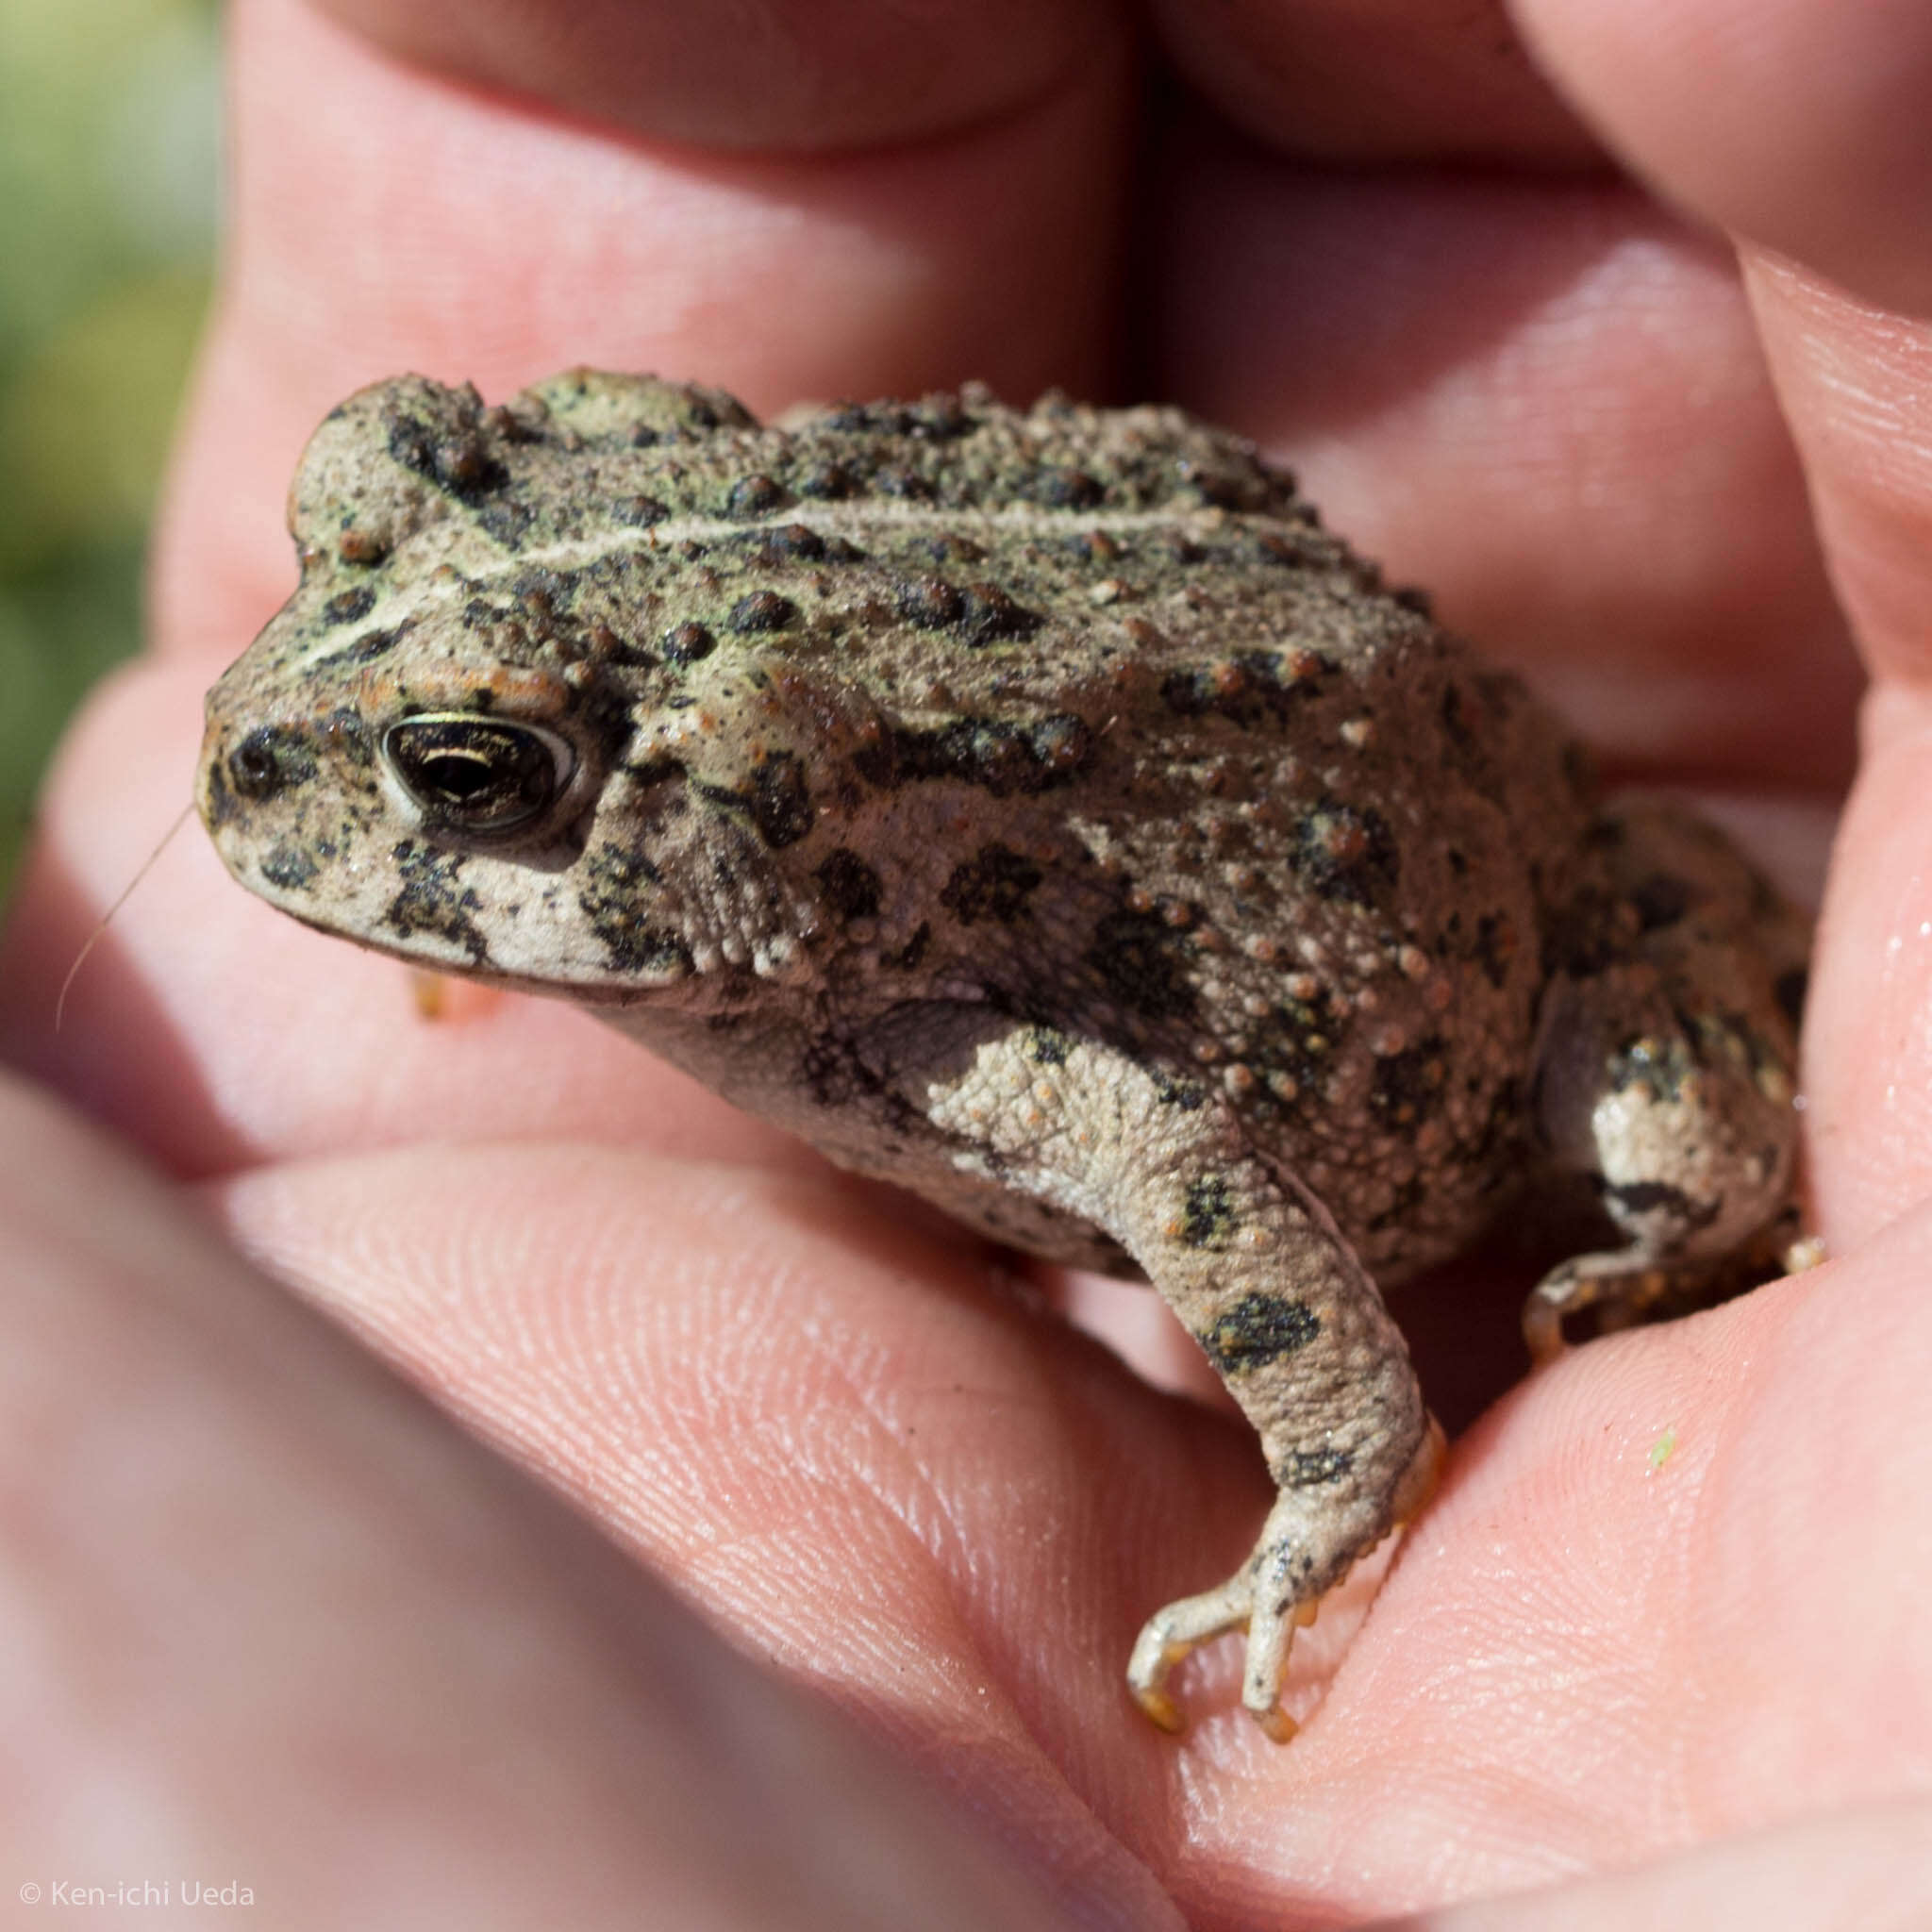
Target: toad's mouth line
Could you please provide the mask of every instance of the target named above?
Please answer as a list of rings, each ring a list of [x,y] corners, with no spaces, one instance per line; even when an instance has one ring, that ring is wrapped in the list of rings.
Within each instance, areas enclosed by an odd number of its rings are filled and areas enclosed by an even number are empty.
[[[594,563],[616,548],[667,551],[686,542],[741,541],[760,530],[798,525],[826,538],[840,537],[859,521],[871,528],[888,525],[900,531],[958,532],[994,528],[1004,537],[1063,535],[1071,530],[1126,535],[1183,527],[1205,533],[1259,525],[1272,528],[1300,528],[1291,518],[1238,512],[1205,505],[1130,510],[1066,511],[1024,505],[954,509],[865,499],[861,506],[817,511],[797,505],[764,518],[691,517],[669,519],[638,529],[633,541],[615,543],[611,529],[510,552],[498,549],[501,561],[438,582],[425,582],[406,593],[382,596],[354,629],[333,627],[290,662],[305,671],[392,630],[404,617],[425,618],[470,600],[480,585],[539,570],[567,571]]]

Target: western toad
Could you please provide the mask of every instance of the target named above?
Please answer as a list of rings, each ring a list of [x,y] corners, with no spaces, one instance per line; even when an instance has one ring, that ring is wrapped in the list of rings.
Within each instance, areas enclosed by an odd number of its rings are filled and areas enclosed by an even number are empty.
[[[1203,1640],[1246,1627],[1245,1705],[1275,1736],[1291,1630],[1355,1560],[1427,1496],[1441,1442],[1377,1290],[1456,1251],[1532,1175],[1584,1175],[1614,1232],[1546,1278],[1526,1315],[1534,1346],[1550,1351],[1565,1310],[1597,1301],[1619,1313],[1782,1225],[1791,1194],[1793,1040],[1807,929],[1714,829],[1667,804],[1601,805],[1577,748],[1515,679],[1486,665],[1333,537],[1251,445],[1166,408],[1002,408],[983,391],[832,408],[766,428],[720,391],[579,369],[487,408],[475,392],[407,376],[362,391],[317,429],[291,494],[301,587],[210,695],[198,804],[225,860],[245,885],[305,922],[415,961],[573,999],[847,1167],[904,1185],[997,1240],[1067,1263],[1149,1277],[1194,1335],[1257,1430],[1280,1492],[1253,1555],[1226,1584],[1158,1612],[1132,1654],[1131,1690],[1158,1723],[1178,1725],[1168,1674]]]

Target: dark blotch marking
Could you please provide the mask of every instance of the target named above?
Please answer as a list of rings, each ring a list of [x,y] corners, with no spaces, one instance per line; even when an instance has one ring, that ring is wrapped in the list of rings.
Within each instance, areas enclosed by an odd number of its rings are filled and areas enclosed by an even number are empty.
[[[761,840],[774,849],[794,843],[810,830],[816,819],[801,760],[791,752],[776,752],[768,755],[755,769],[749,788],[739,790],[700,784],[698,791],[712,802],[748,814]]]
[[[225,826],[242,814],[220,765],[209,768],[206,780],[207,801],[204,814],[205,822],[211,831]]]
[[[462,947],[475,965],[484,965],[490,957],[487,940],[471,916],[482,904],[474,890],[460,885],[458,875],[464,860],[461,854],[449,854],[405,840],[391,850],[404,882],[383,915],[383,923],[405,940],[426,931]]]
[[[793,753],[782,752],[768,756],[754,774],[751,806],[753,821],[765,843],[777,849],[794,842],[811,830],[815,816],[801,761]]]
[[[916,628],[932,631],[948,628],[960,620],[965,608],[963,594],[958,588],[941,577],[901,579],[894,587],[895,605],[900,616]]]
[[[911,411],[905,406],[889,400],[868,404],[843,400],[829,409],[812,425],[841,434],[861,435],[876,432],[891,438],[909,434],[912,425]]]
[[[1321,1487],[1339,1482],[1353,1471],[1353,1457],[1349,1452],[1330,1449],[1312,1451],[1297,1450],[1291,1453],[1274,1472],[1277,1482],[1283,1488]]]
[[[827,546],[823,537],[808,525],[794,523],[772,528],[764,533],[758,547],[760,556],[765,562],[774,565],[796,560],[818,560],[825,558]]]
[[[1260,508],[1267,495],[1266,479],[1258,476],[1252,468],[1245,475],[1225,467],[1210,468],[1193,459],[1184,459],[1180,466],[1183,483],[1191,487],[1199,501],[1210,507],[1236,510]]]
[[[857,486],[853,474],[842,465],[836,463],[821,463],[810,468],[799,478],[797,487],[802,495],[822,500],[840,500],[851,495]]]
[[[1347,1032],[1347,1024],[1325,987],[1319,987],[1307,1001],[1291,995],[1280,1000],[1256,1026],[1242,1051],[1249,1063],[1263,1073],[1286,1074],[1295,1085],[1298,1096],[1305,1090],[1317,1090],[1333,1063],[1336,1050]]]
[[[1712,1224],[1723,1210],[1723,1195],[1710,1202],[1697,1202],[1685,1191],[1669,1183],[1651,1181],[1604,1185],[1602,1192],[1607,1203],[1631,1215],[1663,1212],[1688,1232]]]
[[[907,432],[919,440],[946,441],[969,434],[975,425],[975,420],[956,392],[936,391],[924,397],[907,412]]]
[[[754,634],[782,630],[797,621],[798,608],[791,601],[771,590],[760,590],[742,596],[732,607],[727,622],[731,629],[741,634]]]
[[[347,666],[373,662],[389,654],[414,626],[414,619],[409,619],[391,628],[370,632],[350,643],[315,660],[315,668]]]
[[[1179,1239],[1190,1247],[1218,1251],[1224,1248],[1240,1224],[1225,1179],[1216,1174],[1198,1178],[1190,1184],[1184,1200]]]
[[[577,717],[583,727],[595,736],[604,766],[613,769],[624,763],[639,724],[621,688],[600,680],[583,692]]]
[[[984,917],[1010,924],[1025,914],[1030,894],[1041,885],[1043,874],[1038,865],[1003,844],[991,843],[980,848],[974,858],[957,866],[940,895],[940,900],[962,925],[971,925]]]
[[[477,524],[501,546],[512,551],[520,546],[530,525],[535,520],[535,511],[529,504],[513,498],[485,501],[475,510]]]
[[[1174,670],[1162,681],[1161,697],[1167,708],[1181,716],[1219,715],[1242,725],[1257,725],[1264,717],[1284,721],[1298,706],[1316,694],[1339,668],[1334,659],[1315,651],[1240,651],[1222,662]]]
[[[1025,727],[984,718],[967,718],[929,730],[887,727],[876,741],[855,757],[854,767],[866,782],[885,790],[910,782],[953,778],[983,788],[996,797],[1038,794],[1069,782],[1091,758],[1093,738],[1086,722],[1074,714],[1056,714]]]
[[[838,847],[813,873],[834,911],[843,920],[867,919],[876,916],[881,903],[882,884],[876,872],[849,848]]]
[[[616,971],[638,974],[658,973],[669,967],[691,968],[691,955],[675,932],[651,923],[645,911],[659,875],[643,853],[605,846],[590,853],[584,862],[586,883],[579,894],[579,904],[607,951],[609,965]]]
[[[675,625],[666,631],[661,641],[665,657],[673,663],[686,665],[698,661],[707,657],[716,648],[716,639],[709,629],[702,624],[687,621]]]
[[[640,790],[664,783],[685,775],[686,769],[682,761],[671,755],[659,753],[635,764],[625,767]]]
[[[964,642],[976,649],[1000,641],[1020,641],[1032,637],[1045,622],[1043,615],[1022,607],[999,585],[989,582],[968,584],[962,594],[962,608],[954,626]]]
[[[726,513],[736,516],[754,516],[767,514],[782,507],[791,500],[789,492],[769,475],[755,474],[738,479],[731,487],[726,498]]]
[[[614,522],[627,526],[647,527],[671,516],[671,508],[658,498],[641,493],[618,499],[611,507],[611,514]]]
[[[1441,1103],[1446,1075],[1445,1043],[1440,1035],[1433,1035],[1414,1046],[1376,1058],[1370,1092],[1370,1106],[1378,1118],[1391,1125],[1407,1126],[1426,1119]]]
[[[323,622],[331,626],[357,621],[367,614],[375,603],[375,591],[372,586],[363,586],[339,592],[325,603],[322,612]]]
[[[472,508],[508,480],[508,471],[493,455],[477,425],[475,400],[472,396],[456,421],[435,425],[398,411],[389,424],[388,451],[398,463],[428,480]]]
[[[312,882],[320,869],[313,858],[299,845],[286,840],[277,842],[260,862],[260,874],[270,883],[285,891],[303,891]]]
[[[1068,1036],[1057,1028],[1039,1024],[1028,1031],[1022,1049],[1028,1058],[1039,1064],[1054,1066],[1064,1064],[1070,1056],[1073,1044]]]
[[[1212,1363],[1224,1376],[1252,1372],[1308,1346],[1321,1333],[1320,1318],[1306,1303],[1275,1294],[1256,1292],[1245,1295],[1223,1312],[1198,1339]]]
[[[1049,508],[1063,509],[1084,509],[1095,508],[1104,503],[1106,496],[1105,487],[1089,473],[1074,467],[1061,467],[1044,471],[1039,478],[1036,492],[1038,501]]]
[[[1374,808],[1358,808],[1331,796],[1324,798],[1297,823],[1288,857],[1295,872],[1320,897],[1366,908],[1373,906],[1398,881],[1399,860],[1395,841],[1387,821]]]
[[[1695,901],[1695,890],[1686,881],[1667,874],[1652,874],[1633,888],[1629,897],[1640,918],[1641,931],[1648,932],[1674,924],[1682,919]]]
[[[1176,951],[1175,934],[1158,914],[1123,909],[1108,915],[1098,924],[1085,959],[1112,995],[1131,1011],[1149,1019],[1187,1018],[1195,1010],[1195,993],[1186,976],[1183,959]]]
[[[1185,1113],[1197,1110],[1206,1103],[1207,1091],[1200,1084],[1174,1076],[1163,1069],[1156,1068],[1150,1072],[1158,1100],[1163,1105],[1174,1107]]]

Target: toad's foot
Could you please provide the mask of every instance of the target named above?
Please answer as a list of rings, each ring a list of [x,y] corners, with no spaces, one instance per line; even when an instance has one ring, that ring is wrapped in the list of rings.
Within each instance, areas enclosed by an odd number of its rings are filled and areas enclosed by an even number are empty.
[[[1599,1327],[1604,1333],[1635,1324],[1650,1307],[1695,1277],[1653,1264],[1645,1250],[1637,1248],[1578,1256],[1550,1272],[1527,1296],[1521,1315],[1524,1337],[1535,1366],[1545,1366],[1565,1352],[1565,1317],[1592,1307],[1600,1309]]]
[[[1530,1292],[1522,1310],[1523,1332],[1534,1364],[1541,1368],[1565,1353],[1565,1318],[1594,1307],[1600,1334],[1635,1325],[1658,1305],[1707,1306],[1781,1275],[1806,1272],[1825,1258],[1821,1238],[1800,1232],[1799,1208],[1792,1202],[1760,1232],[1716,1260],[1664,1261],[1644,1244],[1576,1257],[1552,1270]]]
[[[1247,1645],[1241,1702],[1273,1740],[1286,1743],[1298,1730],[1279,1702],[1294,1629],[1313,1624],[1324,1593],[1299,1597],[1287,1578],[1307,1572],[1306,1507],[1291,1491],[1280,1495],[1254,1551],[1236,1574],[1215,1590],[1169,1604],[1147,1621],[1136,1641],[1127,1669],[1128,1689],[1145,1714],[1165,1731],[1179,1732],[1185,1725],[1184,1712],[1166,1686],[1173,1670],[1198,1646],[1228,1631],[1246,1628]],[[1419,1514],[1434,1491],[1445,1450],[1441,1427],[1430,1417],[1426,1435],[1395,1493],[1391,1530]],[[1366,1555],[1373,1542],[1354,1554]]]

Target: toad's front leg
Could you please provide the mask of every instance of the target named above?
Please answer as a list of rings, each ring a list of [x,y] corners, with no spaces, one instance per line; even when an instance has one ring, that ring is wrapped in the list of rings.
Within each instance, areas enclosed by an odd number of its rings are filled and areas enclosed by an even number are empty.
[[[1170,1605],[1147,1623],[1127,1671],[1131,1691],[1157,1724],[1178,1729],[1181,1715],[1166,1686],[1172,1668],[1198,1644],[1227,1629],[1247,1628],[1242,1703],[1274,1738],[1293,1735],[1279,1700],[1292,1631],[1356,1560],[1425,1502],[1441,1455],[1441,1436],[1423,1405],[1403,1341],[1370,1279],[1321,1205],[1293,1177],[1256,1152],[1233,1109],[1212,1092],[1151,1073],[1121,1051],[1041,1027],[1019,1025],[979,1047],[968,1070],[929,1090],[929,1116],[962,1147],[958,1158],[1108,1232],[1130,1252],[1202,1346],[1257,1432],[1280,1493],[1252,1556],[1217,1590]]]

